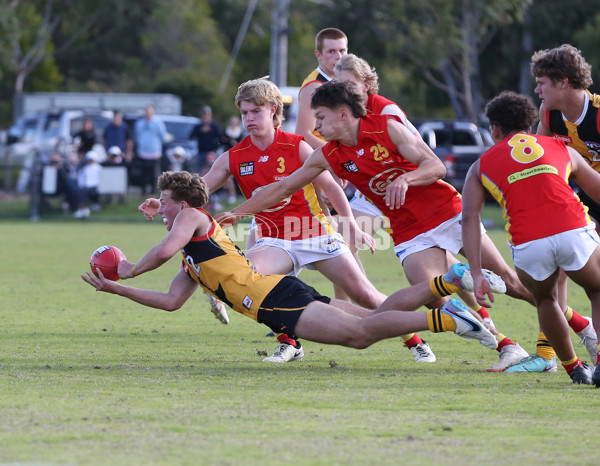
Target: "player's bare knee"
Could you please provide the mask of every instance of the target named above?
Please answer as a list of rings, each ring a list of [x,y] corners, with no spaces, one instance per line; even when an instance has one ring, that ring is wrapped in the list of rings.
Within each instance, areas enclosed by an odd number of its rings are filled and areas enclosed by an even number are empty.
[[[368,309],[375,309],[381,304],[381,300],[376,290],[371,290],[358,286],[348,294],[353,301],[360,306],[364,307]]]
[[[370,346],[373,342],[372,340],[363,335],[357,335],[348,340],[346,346],[357,349],[364,349]]]
[[[361,321],[358,328],[353,333],[348,339],[345,346],[351,347],[357,349],[364,349],[370,346],[378,340],[372,334],[372,332],[365,322]]]

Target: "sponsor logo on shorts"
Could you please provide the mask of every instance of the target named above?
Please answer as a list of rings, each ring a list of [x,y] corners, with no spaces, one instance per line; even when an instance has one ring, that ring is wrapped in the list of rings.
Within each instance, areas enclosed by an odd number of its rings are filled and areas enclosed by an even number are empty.
[[[342,246],[338,243],[334,244],[332,244],[327,247],[326,249],[327,253],[332,253],[340,249],[341,247]]]
[[[250,297],[246,295],[242,303],[243,305],[246,309],[250,310],[251,307],[253,303],[253,301]]]
[[[240,176],[244,176],[253,175],[254,173],[254,162],[244,162],[239,164],[239,170]]]
[[[357,173],[359,170],[356,164],[352,161],[348,161],[341,164],[344,169],[349,172],[353,172]]]

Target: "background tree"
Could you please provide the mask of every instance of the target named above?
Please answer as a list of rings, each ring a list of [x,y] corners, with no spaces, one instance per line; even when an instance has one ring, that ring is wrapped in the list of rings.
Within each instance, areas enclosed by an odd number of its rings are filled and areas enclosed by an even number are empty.
[[[0,122],[7,124],[12,120],[10,106],[15,90],[32,91],[169,92],[182,96],[184,113],[197,114],[200,105],[211,104],[217,118],[223,121],[236,111],[232,101],[237,85],[245,80],[268,75],[272,0],[258,2],[225,91],[220,95],[217,90],[250,0],[139,0],[135,2],[83,0],[11,0],[0,3]],[[580,48],[593,66],[593,73],[598,83],[600,64],[595,52],[600,39],[600,15],[600,0],[572,0],[566,9],[562,0],[406,0],[402,2],[395,0],[296,0],[290,4],[288,51],[288,85],[298,85],[315,66],[314,35],[324,27],[336,26],[348,33],[350,51],[364,58],[377,69],[380,79],[380,92],[399,103],[411,117],[439,117],[477,119],[485,102],[503,89],[531,92],[534,84],[529,71],[529,60],[534,50],[570,43]]]

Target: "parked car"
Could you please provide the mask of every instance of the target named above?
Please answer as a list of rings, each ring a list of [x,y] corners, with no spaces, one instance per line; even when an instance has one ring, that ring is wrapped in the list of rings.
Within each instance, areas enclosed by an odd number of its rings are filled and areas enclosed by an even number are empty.
[[[454,186],[458,191],[462,191],[467,173],[470,167],[480,156],[486,150],[493,145],[493,141],[488,130],[470,122],[454,121],[443,121],[426,121],[416,125],[420,134],[432,150],[443,162],[446,167],[447,172],[444,180]]]
[[[198,152],[197,140],[189,138],[195,126],[201,123],[202,119],[193,116],[177,115],[157,115],[157,117],[164,122],[167,132],[167,136],[164,148],[164,153],[178,146],[182,147],[186,150],[188,159],[194,159]]]
[[[36,113],[17,118],[14,124],[8,130],[6,139],[7,151],[13,162],[22,162],[31,151],[36,149],[38,141],[43,131],[46,118],[46,113]]]
[[[91,119],[94,125],[97,143],[93,148],[98,154],[100,163],[106,158],[106,153],[103,146],[103,138],[104,130],[112,121],[113,111],[105,111],[66,110],[57,112],[48,112],[45,122],[43,131],[38,141],[37,145],[41,153],[49,157],[52,153],[57,152],[65,155],[70,154],[75,151],[79,142],[76,138],[77,133],[83,129],[83,122],[87,119]]]

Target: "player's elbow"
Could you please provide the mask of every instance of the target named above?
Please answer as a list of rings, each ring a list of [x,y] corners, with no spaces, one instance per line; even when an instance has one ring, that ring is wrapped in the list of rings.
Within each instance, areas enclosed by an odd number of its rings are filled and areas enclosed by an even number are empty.
[[[182,307],[186,300],[182,300],[176,297],[174,297],[168,296],[164,303],[163,304],[162,309],[168,312],[173,312],[178,310]]]
[[[446,176],[447,172],[446,166],[442,163],[440,167],[439,168],[438,178],[441,179],[442,179]]]

